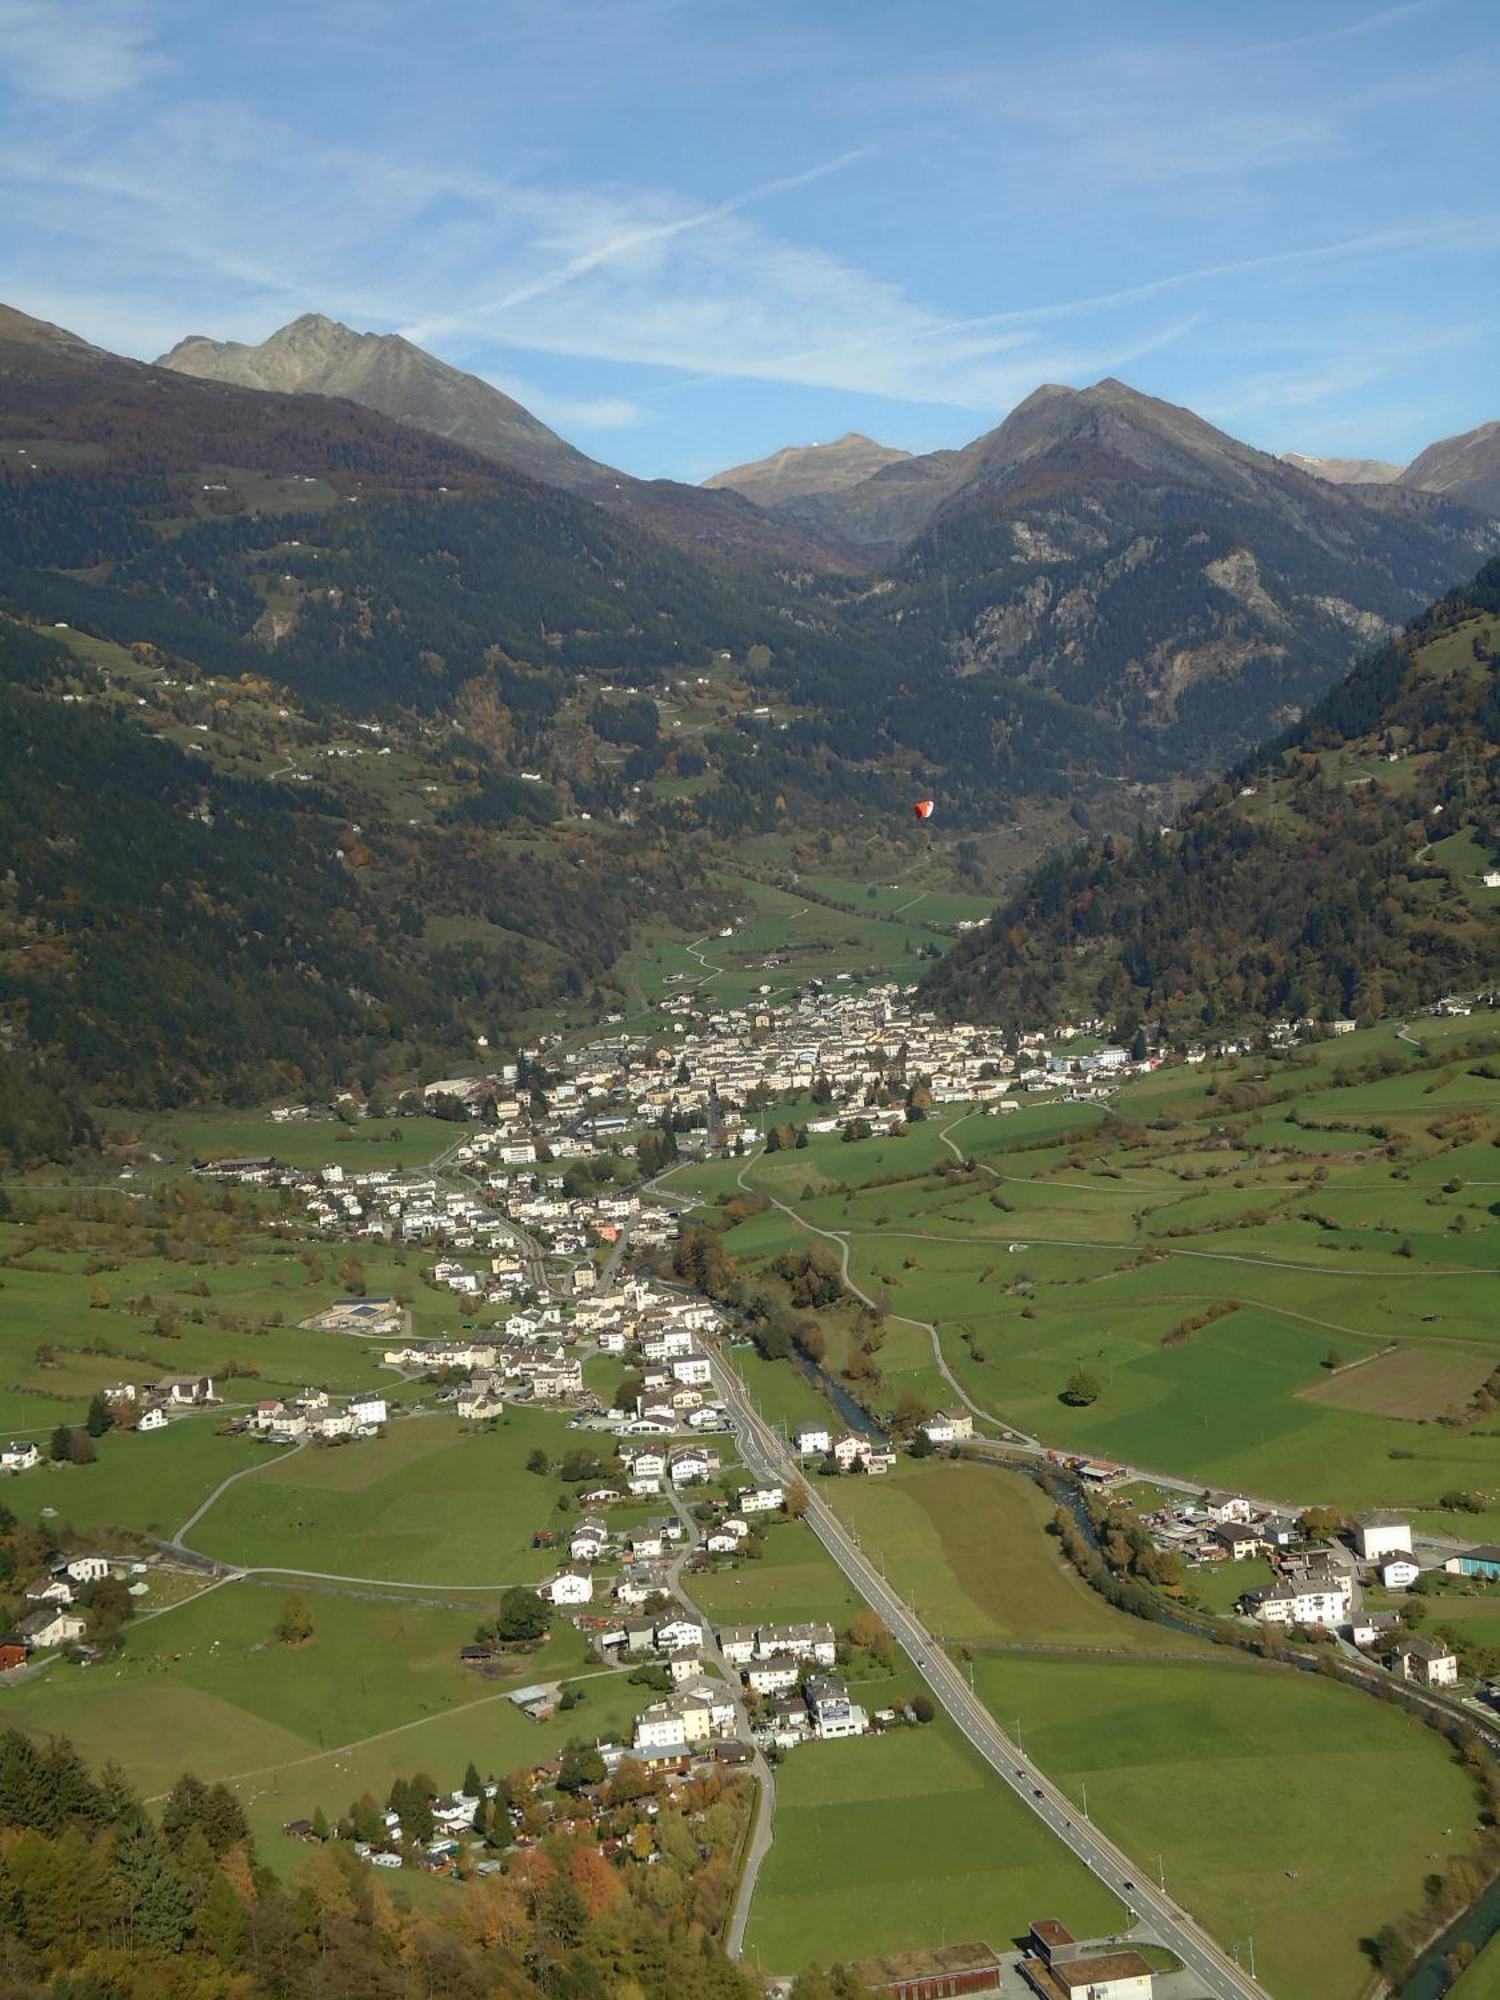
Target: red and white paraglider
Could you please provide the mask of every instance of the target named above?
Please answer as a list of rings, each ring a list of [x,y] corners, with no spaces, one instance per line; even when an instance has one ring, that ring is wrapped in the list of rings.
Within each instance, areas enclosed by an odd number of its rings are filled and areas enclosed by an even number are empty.
[[[934,811],[934,801],[930,798],[925,798],[914,802],[912,809],[914,818],[920,822],[930,821]]]

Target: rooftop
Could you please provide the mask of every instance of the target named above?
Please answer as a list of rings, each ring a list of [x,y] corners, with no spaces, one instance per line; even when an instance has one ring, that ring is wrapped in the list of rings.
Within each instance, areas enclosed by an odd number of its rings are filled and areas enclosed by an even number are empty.
[[[873,1989],[917,1979],[955,1974],[996,1965],[999,1957],[983,1940],[869,1957],[852,1962],[850,1969],[866,1987]]]

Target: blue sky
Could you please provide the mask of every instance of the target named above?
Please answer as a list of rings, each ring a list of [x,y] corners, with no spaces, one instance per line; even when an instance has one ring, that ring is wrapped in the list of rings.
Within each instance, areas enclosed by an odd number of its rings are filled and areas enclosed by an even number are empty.
[[[861,430],[912,450],[959,444],[990,426],[1038,383],[1120,376],[1267,448],[1406,459],[1432,439],[1500,416],[1500,10],[1492,0],[1416,0],[1382,7],[1342,0],[1136,0],[737,0],[0,0],[0,299],[146,358],[190,331],[254,341],[308,309],[410,337],[509,390],[587,450],[640,474],[694,478],[777,447]]]

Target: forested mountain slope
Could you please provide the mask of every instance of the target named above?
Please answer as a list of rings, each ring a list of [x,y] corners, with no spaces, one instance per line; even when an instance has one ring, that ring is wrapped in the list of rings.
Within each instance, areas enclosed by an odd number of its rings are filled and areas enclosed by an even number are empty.
[[[1123,1022],[1161,1019],[1179,1029],[1279,1016],[1377,1016],[1500,978],[1500,891],[1483,880],[1500,865],[1500,561],[1490,561],[1472,584],[1450,593],[1414,622],[1401,640],[1370,655],[1290,733],[1205,794],[1170,827],[1146,831],[1131,845],[1107,841],[1042,867],[986,929],[963,941],[933,973],[931,994],[943,1008],[1033,1024],[1080,1012]]]

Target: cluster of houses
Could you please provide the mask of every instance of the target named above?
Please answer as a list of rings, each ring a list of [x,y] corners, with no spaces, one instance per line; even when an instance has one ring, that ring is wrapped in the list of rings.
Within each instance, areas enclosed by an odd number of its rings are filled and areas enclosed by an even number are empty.
[[[351,1172],[335,1162],[312,1170],[290,1166],[269,1155],[219,1159],[198,1166],[200,1176],[222,1183],[293,1190],[302,1195],[309,1220],[320,1234],[346,1239],[400,1243],[434,1249],[485,1253],[482,1273],[447,1258],[438,1264],[434,1280],[460,1297],[502,1304],[521,1299],[532,1283],[522,1259],[505,1248],[511,1241],[510,1224],[492,1203],[464,1190],[448,1187],[429,1175],[407,1175],[388,1167]],[[307,1323],[322,1330],[377,1333],[394,1330],[402,1323],[400,1309],[389,1299],[369,1301],[340,1300]],[[361,1314],[353,1309],[361,1302],[374,1309]]]
[[[257,1403],[242,1428],[274,1443],[327,1442],[373,1438],[389,1419],[386,1398],[373,1392],[359,1392],[346,1399],[333,1399],[323,1390],[310,1388],[290,1400],[266,1399]]]
[[[858,1471],[878,1476],[889,1471],[896,1463],[896,1453],[883,1439],[863,1433],[844,1431],[816,1423],[802,1425],[793,1434],[793,1448],[801,1460],[822,1460],[823,1469],[847,1473]]]
[[[170,1416],[210,1406],[219,1401],[211,1376],[174,1377],[145,1385],[122,1380],[105,1385],[101,1392],[117,1424],[144,1434],[166,1429]],[[46,1461],[40,1446],[33,1438],[11,1439],[0,1450],[0,1473],[20,1474],[36,1469]]]
[[[578,1607],[595,1601],[595,1565],[614,1562],[622,1566],[609,1583],[609,1593],[616,1607],[641,1606],[666,1589],[666,1578],[658,1566],[689,1537],[680,1515],[659,1517],[613,1532],[604,1511],[625,1499],[648,1497],[660,1491],[664,1481],[673,1485],[692,1484],[714,1477],[720,1468],[717,1449],[691,1444],[670,1455],[655,1447],[637,1451],[623,1487],[597,1487],[580,1496],[580,1506],[597,1510],[582,1514],[569,1535],[568,1562],[538,1586],[539,1594],[556,1607]],[[744,1487],[706,1513],[693,1554],[698,1565],[740,1555],[753,1532],[752,1519],[781,1511],[786,1497],[780,1485]],[[624,1643],[623,1634],[601,1640],[603,1644]]]
[[[82,1643],[87,1635],[88,1621],[80,1601],[93,1585],[112,1577],[131,1578],[127,1586],[133,1595],[143,1594],[147,1587],[141,1580],[148,1565],[141,1563],[121,1563],[96,1552],[56,1557],[45,1573],[26,1585],[22,1594],[28,1609],[11,1632],[0,1638],[0,1675],[23,1665],[32,1655]]]
[[[1235,1603],[1239,1613],[1257,1623],[1335,1632],[1359,1649],[1379,1657],[1393,1674],[1430,1690],[1456,1687],[1460,1678],[1457,1658],[1447,1646],[1406,1633],[1395,1611],[1363,1609],[1361,1581],[1395,1592],[1408,1590],[1422,1573],[1414,1555],[1411,1523],[1406,1517],[1382,1511],[1363,1514],[1353,1523],[1352,1552],[1338,1543],[1308,1542],[1291,1516],[1270,1512],[1238,1495],[1220,1494],[1189,1504],[1167,1504],[1145,1521],[1157,1547],[1173,1549],[1195,1564],[1262,1559],[1274,1572],[1274,1581],[1243,1591]],[[1443,1566],[1453,1574],[1500,1577],[1500,1549],[1476,1550],[1452,1558]]]
[[[499,1413],[507,1403],[579,1404],[587,1401],[581,1359],[576,1350],[576,1335],[555,1306],[518,1312],[502,1325],[454,1342],[408,1341],[383,1351],[384,1366],[427,1374],[450,1375],[461,1371],[466,1379],[453,1388],[451,1397],[460,1418],[479,1422]]]

